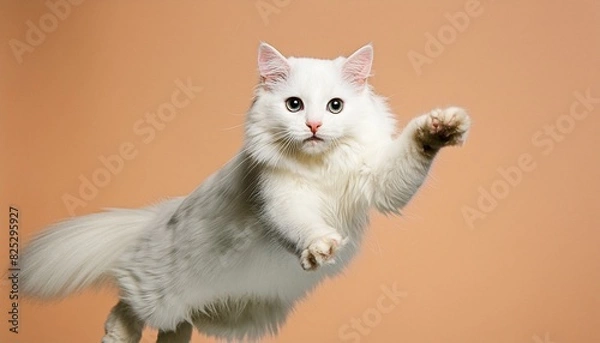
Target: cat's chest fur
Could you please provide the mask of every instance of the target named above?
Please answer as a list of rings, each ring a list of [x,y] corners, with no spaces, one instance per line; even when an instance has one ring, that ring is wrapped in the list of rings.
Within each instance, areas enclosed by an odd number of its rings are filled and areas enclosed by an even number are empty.
[[[268,180],[261,185],[266,192],[275,187],[287,189],[289,197],[293,197],[297,189],[304,190],[310,193],[310,197],[304,201],[318,202],[319,216],[329,225],[344,235],[354,236],[366,223],[369,203],[365,190],[368,185],[368,177],[362,172],[358,163],[353,166],[344,170],[339,169],[317,168],[310,170],[269,172],[262,176]]]

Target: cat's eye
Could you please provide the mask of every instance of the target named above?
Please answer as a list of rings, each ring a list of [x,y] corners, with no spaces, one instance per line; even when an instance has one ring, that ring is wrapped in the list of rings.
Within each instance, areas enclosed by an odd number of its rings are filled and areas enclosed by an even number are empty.
[[[327,105],[327,110],[332,113],[335,114],[337,114],[341,112],[343,108],[343,104],[344,104],[342,100],[338,98],[334,98],[330,100]]]
[[[301,99],[297,97],[291,97],[286,100],[286,106],[289,111],[294,113],[299,111],[303,109],[304,105]]]

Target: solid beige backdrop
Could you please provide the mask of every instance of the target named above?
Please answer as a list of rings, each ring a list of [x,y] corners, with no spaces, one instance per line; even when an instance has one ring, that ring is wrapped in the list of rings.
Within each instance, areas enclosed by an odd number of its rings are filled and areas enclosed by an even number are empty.
[[[256,79],[256,52],[259,41],[268,41],[286,54],[334,58],[372,41],[375,51],[373,86],[388,98],[401,123],[436,106],[459,105],[468,108],[474,121],[470,138],[462,149],[447,149],[437,158],[429,180],[400,217],[374,216],[363,250],[343,276],[327,282],[298,307],[278,336],[264,342],[312,342],[577,343],[600,342],[600,205],[600,153],[600,1],[433,0],[407,1],[342,0],[160,1],[36,1],[2,0],[0,12],[0,76],[1,198],[0,263],[8,266],[9,204],[20,209],[20,244],[47,225],[63,218],[98,211],[106,207],[142,207],[164,198],[188,193],[236,153],[241,145],[243,116],[251,100]],[[0,342],[33,343],[100,342],[107,313],[117,300],[115,291],[89,291],[48,305],[19,300],[19,335],[10,333],[10,280],[4,278],[0,292]],[[173,107],[171,96],[178,89],[188,89],[179,99],[179,108]],[[143,342],[152,342],[155,332],[146,332]],[[213,342],[195,333],[193,342]]]

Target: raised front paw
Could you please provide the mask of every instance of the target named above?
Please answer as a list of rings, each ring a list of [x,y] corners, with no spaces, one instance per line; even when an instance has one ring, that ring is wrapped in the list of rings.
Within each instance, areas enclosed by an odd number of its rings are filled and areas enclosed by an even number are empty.
[[[434,153],[441,148],[445,146],[460,145],[464,142],[467,136],[470,125],[470,119],[467,113],[464,109],[457,107],[451,107],[444,109],[436,109],[425,115],[419,118],[420,122],[415,134],[416,139],[423,149],[424,153]]]
[[[337,250],[344,242],[341,236],[336,233],[332,233],[314,240],[309,245],[304,251],[302,251],[300,260],[302,268],[305,270],[314,270],[324,264],[329,264],[334,263],[334,255]]]

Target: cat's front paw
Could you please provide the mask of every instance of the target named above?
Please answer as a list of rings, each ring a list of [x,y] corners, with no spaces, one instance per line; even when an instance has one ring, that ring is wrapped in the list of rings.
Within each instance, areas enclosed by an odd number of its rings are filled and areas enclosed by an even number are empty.
[[[451,107],[444,109],[436,109],[425,115],[421,116],[417,130],[416,129],[415,137],[425,153],[434,153],[444,146],[461,145],[466,139],[470,125],[470,118],[464,109],[457,107]]]
[[[344,241],[339,233],[332,233],[314,240],[304,251],[302,251],[300,260],[302,268],[305,270],[315,270],[322,265],[334,263],[334,256],[337,249],[343,245]]]

